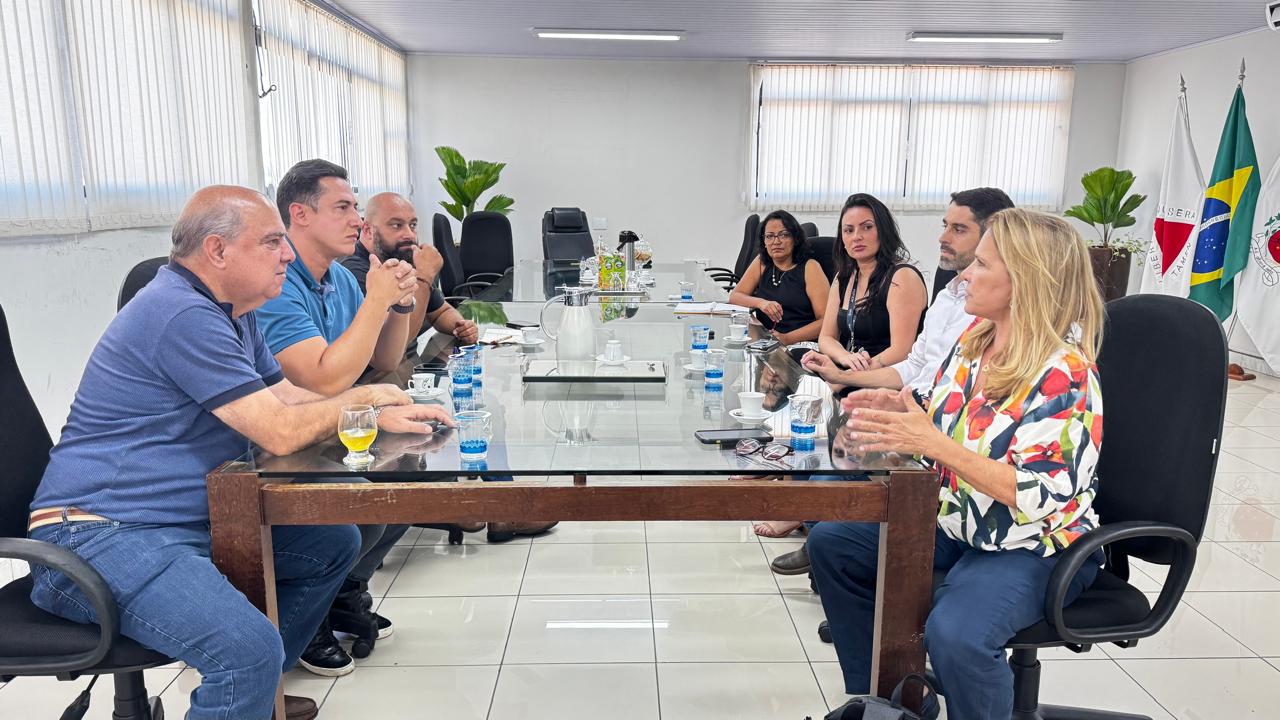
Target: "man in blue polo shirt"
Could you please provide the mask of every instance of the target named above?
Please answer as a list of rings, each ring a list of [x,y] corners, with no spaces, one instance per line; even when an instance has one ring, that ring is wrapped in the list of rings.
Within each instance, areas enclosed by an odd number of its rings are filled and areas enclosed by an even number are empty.
[[[288,265],[283,291],[256,312],[269,348],[279,362],[286,377],[296,385],[327,396],[352,388],[367,366],[389,372],[398,366],[408,339],[417,281],[414,266],[392,258],[384,262],[372,257],[362,293],[360,282],[337,261],[353,253],[363,221],[344,168],[320,159],[297,162],[278,183],[276,204],[297,257]],[[376,622],[380,639],[393,633],[391,621],[373,612],[367,586],[373,574],[408,526],[361,525],[361,555],[335,599],[332,615],[340,630],[358,631]],[[299,660],[302,668],[330,678],[353,672],[355,663],[337,641],[326,618]]]
[[[252,442],[275,454],[288,454],[333,434],[343,404],[383,405],[378,426],[391,432],[429,432],[425,419],[448,420],[441,408],[414,404],[395,386],[363,386],[328,399],[290,384],[267,348],[252,311],[279,293],[292,255],[277,213],[260,193],[243,188],[217,185],[195,193],[173,228],[171,262],[114,318],[90,357],[65,426],[31,505],[30,536],[74,550],[102,575],[119,603],[122,634],[198,669],[203,681],[192,693],[189,720],[269,719],[281,671],[294,665],[358,553],[359,536],[354,526],[274,527],[272,534],[280,630],[227,581],[211,561],[206,475],[223,462],[244,454]],[[42,609],[86,624],[97,620],[81,590],[65,575],[36,565],[32,600]],[[316,717],[316,704],[307,698],[285,698],[288,718],[300,720]]]

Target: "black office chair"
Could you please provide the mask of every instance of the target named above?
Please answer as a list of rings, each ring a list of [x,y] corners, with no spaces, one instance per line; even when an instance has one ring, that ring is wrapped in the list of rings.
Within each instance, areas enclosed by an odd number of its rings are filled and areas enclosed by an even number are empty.
[[[1151,720],[1145,716],[1038,704],[1040,666],[1037,648],[1063,646],[1075,652],[1086,652],[1094,644],[1108,642],[1127,648],[1159,631],[1170,619],[1190,579],[1209,508],[1222,431],[1226,399],[1227,343],[1220,323],[1208,309],[1190,300],[1160,295],[1137,295],[1108,302],[1106,334],[1097,364],[1103,394],[1104,440],[1097,470],[1099,482],[1095,506],[1102,525],[1074,542],[1061,556],[1050,579],[1046,601],[1046,620],[1022,631],[1009,642],[1015,687],[1013,720]],[[1142,592],[1128,583],[1130,556],[1171,567],[1153,609]],[[1064,610],[1063,603],[1071,578],[1093,552],[1104,547],[1108,561],[1091,587]],[[1157,406],[1154,397],[1173,399]]]
[[[731,289],[738,281],[757,254],[758,235],[760,227],[760,215],[752,214],[746,219],[742,242],[733,269],[713,266],[703,270],[714,280],[722,284],[725,289]]]
[[[948,283],[958,275],[958,271],[952,270],[946,270],[938,267],[934,272],[933,285],[930,298],[930,304],[934,301],[939,293],[945,288]]]
[[[483,274],[478,276],[466,277],[457,247],[453,242],[451,226],[446,216],[437,212],[433,217],[432,224],[433,245],[442,256],[443,262],[439,277],[441,291],[446,300],[456,305],[474,296],[477,292],[490,286],[502,276],[498,274]]]
[[[816,224],[811,222],[801,223],[801,228],[804,234],[808,238],[813,238],[818,236],[818,229]]]
[[[594,246],[586,215],[580,208],[554,208],[545,212],[542,221],[542,241],[545,260],[554,262],[575,261],[594,255]]]
[[[819,262],[828,281],[831,282],[835,276],[836,271],[834,253],[837,246],[835,238],[824,236],[816,236],[808,238],[813,258]]]
[[[1,423],[6,470],[0,483],[0,557],[19,560],[59,570],[81,588],[99,620],[99,625],[79,624],[42,611],[31,602],[32,576],[28,574],[0,588],[0,682],[20,676],[54,676],[63,681],[83,676],[113,675],[115,683],[114,720],[163,720],[163,710],[158,696],[148,699],[142,671],[173,662],[170,658],[148,649],[119,634],[119,611],[111,591],[99,573],[76,554],[59,546],[26,538],[28,510],[47,463],[52,442],[17,365],[4,313],[0,307],[0,407],[6,408]]]
[[[478,211],[467,215],[462,224],[460,250],[461,264],[469,279],[479,274],[494,274],[500,277],[514,267],[513,237],[510,222],[506,216],[498,212]]]
[[[130,270],[125,279],[118,294],[117,311],[121,309],[145,286],[154,278],[160,268],[169,262],[169,256],[164,256],[141,261]]]
[[[1045,605],[1046,619],[1017,633],[1007,645],[1014,677],[1014,720],[1152,720],[1147,716],[1070,707],[1039,705],[1040,666],[1038,648],[1063,646],[1074,652],[1086,652],[1095,644],[1108,642],[1127,648],[1159,631],[1169,621],[1191,577],[1197,549],[1207,518],[1225,411],[1226,395],[1227,342],[1220,323],[1210,311],[1193,301],[1164,295],[1136,295],[1108,302],[1106,333],[1097,366],[1103,394],[1104,440],[1097,468],[1099,483],[1095,505],[1101,526],[1076,540],[1062,553],[1050,579]],[[1142,592],[1128,583],[1130,557],[1171,567],[1153,609]],[[1106,563],[1091,587],[1064,609],[1064,599],[1074,574],[1098,549],[1105,549]],[[1176,401],[1154,405],[1152,398],[1168,397],[1168,388],[1177,388]],[[819,638],[831,643],[829,628],[824,620],[819,627]],[[945,573],[934,573],[935,589],[945,578]]]

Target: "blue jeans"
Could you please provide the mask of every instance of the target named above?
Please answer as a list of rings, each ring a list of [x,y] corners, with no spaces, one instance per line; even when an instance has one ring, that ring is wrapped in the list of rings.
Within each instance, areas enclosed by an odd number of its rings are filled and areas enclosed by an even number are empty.
[[[945,581],[936,589],[926,625],[924,641],[935,672],[944,687],[949,719],[958,720],[982,720],[1011,717],[1013,701],[1013,676],[1005,658],[1004,644],[1019,631],[1043,620],[1047,583],[1058,557],[1042,557],[1028,550],[983,551],[938,532],[935,539],[934,570],[947,572]],[[879,523],[822,522],[811,531],[807,543],[809,557],[849,694],[869,694],[879,537]],[[1096,577],[1099,565],[1088,561],[1072,581],[1066,602],[1072,602]]]
[[[356,560],[361,537],[353,525],[273,527],[273,539],[279,630],[233,586],[211,562],[208,524],[158,525],[97,521],[69,522],[41,527],[30,533],[34,539],[57,544],[75,552],[103,575],[120,608],[121,633],[145,646],[187,663],[201,673],[202,683],[192,692],[189,720],[265,720],[270,717],[281,672],[292,667],[325,616],[340,585]],[[44,610],[76,622],[93,623],[97,618],[83,595],[62,573],[34,566],[32,601]]]
[[[395,525],[373,524],[371,525],[358,525],[361,541],[357,560],[349,574],[349,579],[366,585],[392,548],[409,529],[410,525]],[[329,483],[371,483],[368,479],[360,477],[336,477],[328,477],[301,479],[296,482]]]

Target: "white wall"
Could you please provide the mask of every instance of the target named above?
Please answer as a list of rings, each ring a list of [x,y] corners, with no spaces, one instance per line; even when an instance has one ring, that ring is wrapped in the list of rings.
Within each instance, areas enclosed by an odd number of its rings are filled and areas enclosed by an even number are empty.
[[[433,147],[451,145],[468,157],[509,163],[496,190],[512,196],[517,203],[511,215],[517,258],[541,258],[540,224],[543,212],[554,206],[580,206],[591,216],[607,216],[610,238],[625,228],[644,234],[661,256],[672,259],[718,256],[717,243],[732,243],[734,256],[741,236],[742,151],[747,125],[748,78],[745,63],[510,59],[411,56],[408,68],[415,196],[420,216],[439,211],[437,201],[447,196],[436,180],[443,172]]]
[[[465,156],[509,163],[497,188],[517,201],[511,217],[518,258],[541,258],[540,223],[543,211],[555,205],[581,206],[591,216],[607,216],[610,237],[627,228],[644,234],[662,258],[707,258],[717,265],[732,265],[741,241],[742,222],[750,212],[743,196],[747,151],[749,76],[747,62],[549,60],[430,56],[411,56],[408,69],[415,197],[421,217],[438,210],[437,202],[447,196],[436,180],[442,171],[432,147],[443,144],[457,147]],[[1078,179],[1086,170],[1115,161],[1124,73],[1124,65],[1083,65],[1078,67],[1067,166],[1068,203],[1079,198]],[[935,267],[940,213],[899,215],[901,230],[911,252],[927,273]],[[799,214],[799,220],[817,222],[822,235],[834,234],[836,214]]]
[[[1178,91],[1180,74],[1187,80],[1191,135],[1207,182],[1210,176],[1226,116],[1237,82],[1241,58],[1246,60],[1245,100],[1258,161],[1264,177],[1280,158],[1280,84],[1275,83],[1274,68],[1280,67],[1280,34],[1263,30],[1129,62],[1125,83],[1118,166],[1132,170],[1137,178],[1133,191],[1151,196],[1139,211],[1136,228],[1151,227]],[[1243,329],[1237,326],[1230,339],[1232,348],[1249,353],[1256,352]],[[1253,369],[1267,371],[1265,363],[1236,355],[1233,360]],[[1140,278],[1136,265],[1131,275],[1130,290],[1136,289]]]
[[[0,297],[21,372],[55,441],[68,413],[73,396],[92,348],[115,313],[119,289],[128,271],[140,260],[167,254],[170,246],[168,227],[31,238],[5,238],[0,241]]]

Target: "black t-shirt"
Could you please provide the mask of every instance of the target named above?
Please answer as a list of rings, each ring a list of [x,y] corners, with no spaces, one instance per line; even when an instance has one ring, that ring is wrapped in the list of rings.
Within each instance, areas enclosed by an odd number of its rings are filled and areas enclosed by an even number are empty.
[[[370,254],[363,244],[358,242],[352,255],[342,259],[340,263],[354,275],[362,292],[366,292],[366,277],[370,267]],[[433,284],[427,306],[427,315],[432,314],[445,304],[445,299],[437,287]],[[420,335],[430,327],[429,321],[424,318],[424,325],[416,335]]]
[[[754,296],[779,303],[783,309],[782,319],[775,325],[769,318],[759,311],[755,311],[757,317],[766,327],[782,333],[790,332],[814,322],[817,318],[807,292],[806,269],[809,259],[805,259],[787,271],[781,271],[771,264],[765,268],[753,293]]]

